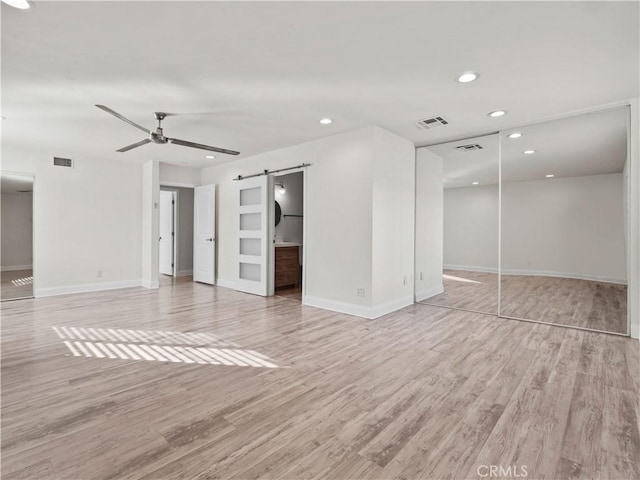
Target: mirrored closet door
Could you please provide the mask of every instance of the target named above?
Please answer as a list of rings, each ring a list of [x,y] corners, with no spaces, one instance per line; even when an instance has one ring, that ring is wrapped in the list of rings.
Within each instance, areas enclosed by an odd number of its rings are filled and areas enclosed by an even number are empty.
[[[495,134],[416,149],[416,264],[415,269],[416,301],[427,304],[498,315],[498,286],[499,156],[499,136]]]
[[[571,117],[502,132],[501,271],[500,316],[624,334],[628,332],[627,309],[627,244],[626,240],[628,175],[628,111],[626,107]]]

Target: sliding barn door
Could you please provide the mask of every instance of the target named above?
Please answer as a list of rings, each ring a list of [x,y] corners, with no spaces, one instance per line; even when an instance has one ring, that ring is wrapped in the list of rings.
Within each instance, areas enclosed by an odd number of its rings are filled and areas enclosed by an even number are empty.
[[[274,268],[274,185],[273,176],[266,175],[238,181],[236,200],[238,207],[238,240],[237,249],[238,253],[235,267],[237,271],[237,290],[263,296],[271,296],[274,292],[273,272]]]
[[[199,282],[215,285],[215,185],[204,185],[194,189],[194,248],[193,271],[193,280]]]

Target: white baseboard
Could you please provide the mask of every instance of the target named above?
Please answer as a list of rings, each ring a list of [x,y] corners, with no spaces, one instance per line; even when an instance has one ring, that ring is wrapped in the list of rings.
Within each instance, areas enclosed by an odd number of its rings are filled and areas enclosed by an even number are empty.
[[[223,287],[225,288],[236,289],[235,281],[224,279],[218,278],[216,281],[217,286]]]
[[[602,276],[561,272],[545,271],[523,270],[515,269],[502,269],[502,275],[510,275],[533,276],[554,277],[575,279],[609,283],[621,284],[626,285],[628,280],[624,279]]]
[[[98,291],[119,289],[135,287],[141,287],[141,279],[133,279],[135,280],[114,281],[91,284],[71,285],[72,286],[57,287],[41,288],[35,289],[34,294],[35,297],[44,297],[79,293],[94,292]]]
[[[410,305],[414,304],[413,294],[384,304],[372,307],[371,312],[371,316],[366,318],[375,319],[401,309]]]
[[[496,267],[468,266],[470,265],[453,265],[445,264],[442,268],[449,270],[455,270],[475,272],[492,273],[498,273],[498,268]]]
[[[180,270],[177,272],[177,276],[190,276],[193,274],[193,270]]]
[[[302,300],[303,305],[314,307],[355,316],[368,319],[374,319],[382,316],[412,304],[414,299],[410,296],[406,297],[374,307],[358,305],[341,302],[305,295]]]
[[[527,270],[521,269],[502,269],[502,275],[540,276],[547,277],[552,277],[576,279],[609,283],[621,284],[626,285],[628,280],[618,278],[595,275],[550,271]],[[443,266],[444,269],[488,273],[498,273],[497,268],[493,268],[477,266],[459,265],[450,265],[448,264]]]
[[[444,288],[443,284],[441,284],[436,286],[416,292],[416,301],[418,302],[423,301],[432,297],[444,293]]]
[[[32,265],[18,265],[16,266],[4,266],[0,267],[0,272],[11,271],[27,270],[31,270],[32,269]]]
[[[141,286],[148,289],[155,289],[159,288],[159,281],[148,281],[143,279],[140,283]]]

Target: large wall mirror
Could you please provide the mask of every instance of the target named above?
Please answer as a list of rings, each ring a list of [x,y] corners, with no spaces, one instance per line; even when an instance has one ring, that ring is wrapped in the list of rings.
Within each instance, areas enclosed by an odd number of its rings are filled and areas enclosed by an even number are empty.
[[[619,108],[552,121],[502,133],[502,200],[501,295],[500,312],[502,316],[624,334],[628,333],[627,308],[627,260],[626,243],[628,172],[628,108]]]
[[[526,320],[628,335],[627,295],[628,145],[628,106],[574,116],[475,138],[418,148],[416,159],[416,260],[415,270],[416,301],[425,304],[492,314],[511,319]]]
[[[428,304],[492,314],[498,314],[498,259],[499,183],[499,135],[489,135],[418,149],[416,163],[416,301]]]

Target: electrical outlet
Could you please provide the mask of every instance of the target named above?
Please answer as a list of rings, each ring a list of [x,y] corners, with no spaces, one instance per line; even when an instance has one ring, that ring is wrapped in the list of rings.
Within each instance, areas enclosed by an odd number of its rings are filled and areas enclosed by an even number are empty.
[[[97,273],[97,278],[102,278],[103,275],[103,271],[102,270],[98,270]]]
[[[365,291],[364,287],[361,287],[357,288],[357,296],[360,297],[364,297],[365,295]]]
[[[403,281],[403,285],[407,285],[407,276],[404,276]]]

